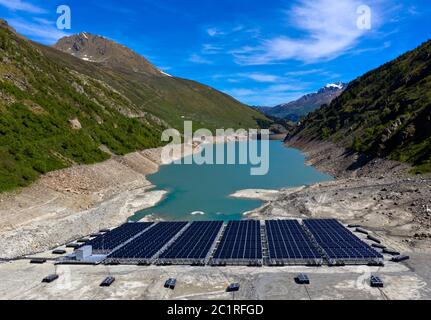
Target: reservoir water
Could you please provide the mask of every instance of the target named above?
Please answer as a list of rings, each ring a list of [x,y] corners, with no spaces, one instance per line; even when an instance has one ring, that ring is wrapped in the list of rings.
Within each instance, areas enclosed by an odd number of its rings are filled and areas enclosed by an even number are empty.
[[[269,141],[269,170],[266,175],[254,176],[250,174],[251,164],[241,165],[237,164],[233,165],[226,164],[212,165],[184,164],[180,165],[176,164],[161,166],[159,171],[147,178],[155,185],[157,190],[168,190],[167,196],[156,206],[136,213],[131,219],[138,220],[149,214],[168,220],[234,220],[243,218],[243,213],[259,207],[262,203],[261,201],[230,198],[229,195],[239,190],[246,189],[276,189],[306,185],[332,180],[330,176],[319,172],[314,168],[306,165],[304,156],[298,150],[285,147],[281,141]],[[230,142],[235,145],[237,160],[239,156],[240,145],[248,142]],[[208,152],[207,148],[215,148],[212,144],[204,145],[204,152]]]

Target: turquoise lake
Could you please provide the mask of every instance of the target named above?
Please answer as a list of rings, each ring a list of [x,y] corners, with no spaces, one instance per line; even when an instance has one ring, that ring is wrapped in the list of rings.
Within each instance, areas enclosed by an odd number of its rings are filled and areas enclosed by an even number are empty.
[[[167,196],[156,206],[136,213],[131,219],[139,220],[148,215],[152,214],[167,220],[235,220],[243,218],[243,213],[259,207],[262,203],[261,201],[230,198],[229,195],[239,190],[246,189],[278,189],[288,187],[293,187],[312,184],[333,179],[332,177],[317,171],[315,168],[305,165],[305,158],[300,151],[290,148],[286,148],[281,141],[269,141],[269,170],[266,175],[254,176],[250,174],[250,169],[255,166],[250,164],[242,165],[215,164],[211,165],[185,164],[173,164],[161,166],[159,171],[147,178],[156,186],[155,190],[168,190]],[[240,145],[248,142],[232,142],[235,146],[237,160],[239,156]],[[211,144],[205,146],[203,152],[208,152],[208,148],[216,148]],[[225,144],[225,152],[229,145]]]

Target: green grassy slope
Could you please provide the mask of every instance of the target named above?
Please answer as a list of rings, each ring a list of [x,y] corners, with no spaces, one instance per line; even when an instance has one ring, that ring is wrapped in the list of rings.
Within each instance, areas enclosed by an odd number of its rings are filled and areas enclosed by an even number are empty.
[[[298,137],[308,139],[328,139],[353,150],[374,156],[378,156],[413,164],[418,172],[431,172],[431,40],[419,47],[353,81],[342,95],[333,101],[330,105],[324,106],[307,116],[302,126],[293,133],[291,137]]]
[[[197,119],[198,124],[212,127],[237,126],[256,126],[255,118],[265,119],[231,98],[212,89],[187,80],[159,79],[148,81],[126,73],[121,73],[82,61],[54,49],[37,45],[16,34],[3,23],[0,26],[0,192],[29,185],[41,174],[76,164],[90,164],[107,159],[111,156],[100,149],[103,144],[116,154],[123,154],[137,150],[160,146],[160,134],[170,124],[180,127],[183,114],[189,119]],[[199,109],[199,105],[204,105],[204,110]],[[175,104],[181,108],[174,109]]]
[[[69,166],[75,163],[89,164],[107,159],[110,156],[99,149],[99,145],[105,145],[116,154],[123,154],[137,149],[153,147],[160,145],[159,138],[162,127],[150,119],[137,119],[126,117],[118,109],[133,109],[132,104],[124,96],[111,90],[105,85],[93,79],[80,76],[46,58],[43,54],[24,39],[18,37],[8,29],[0,28],[0,191],[8,190],[31,183],[42,173]],[[78,119],[83,129],[73,129],[70,120]]]
[[[189,80],[173,77],[133,72],[123,68],[84,61],[68,54],[52,48],[39,46],[42,51],[49,57],[65,66],[75,69],[82,73],[104,81],[129,98],[139,109],[150,113],[167,122],[170,126],[181,129],[185,120],[193,120],[195,127],[203,127],[213,130],[217,128],[256,128],[258,122],[268,120],[264,115],[257,111],[252,109],[229,96],[208,86]]]

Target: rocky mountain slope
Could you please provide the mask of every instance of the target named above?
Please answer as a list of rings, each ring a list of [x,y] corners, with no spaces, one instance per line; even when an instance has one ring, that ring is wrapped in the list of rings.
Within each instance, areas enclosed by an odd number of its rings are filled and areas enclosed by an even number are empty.
[[[362,165],[375,157],[382,157],[412,164],[416,167],[415,172],[431,172],[431,40],[417,48],[351,82],[345,91],[329,105],[324,106],[307,116],[301,125],[288,136],[287,141],[292,144],[299,141],[303,144],[313,140],[328,140],[347,148],[365,155],[360,160],[357,165]]]
[[[83,33],[61,39],[53,47],[59,50],[49,50],[42,48],[48,56],[72,68],[75,67],[80,72],[106,82],[132,100],[138,107],[142,111],[150,113],[167,122],[170,127],[182,128],[184,120],[192,120],[197,127],[204,127],[212,130],[218,128],[247,128],[256,127],[256,122],[268,120],[262,115],[242,104],[231,97],[212,88],[190,80],[173,77],[161,71],[140,55],[128,48],[109,39],[87,33]],[[84,64],[77,64],[77,57]],[[62,51],[68,55],[61,55]]]
[[[58,50],[34,43],[15,33],[4,20],[0,20],[0,192],[28,185],[44,173],[76,164],[87,164],[103,161],[116,154],[125,154],[133,151],[160,146],[160,134],[167,127],[181,127],[183,118],[193,120],[197,126],[217,127],[232,126],[257,127],[256,119],[266,120],[263,115],[246,107],[230,97],[211,88],[188,80],[174,78],[164,75],[141,59],[136,60],[142,72],[136,72],[122,64],[122,69],[106,60],[109,65],[82,60]]]
[[[72,55],[86,61],[95,62],[118,69],[129,70],[150,75],[159,75],[162,73],[147,60],[142,56],[136,53],[130,49],[113,41],[111,41],[101,36],[94,35],[84,32],[83,33],[62,38],[53,46],[56,48]]]
[[[260,111],[267,115],[285,119],[293,121],[298,121],[300,117],[304,116],[310,112],[315,110],[321,106],[325,104],[329,104],[332,100],[339,96],[345,89],[347,85],[341,82],[336,83],[328,84],[324,87],[318,90],[318,92],[306,95],[295,101],[289,102],[290,103],[281,104],[271,108],[269,107],[265,107],[259,108]]]

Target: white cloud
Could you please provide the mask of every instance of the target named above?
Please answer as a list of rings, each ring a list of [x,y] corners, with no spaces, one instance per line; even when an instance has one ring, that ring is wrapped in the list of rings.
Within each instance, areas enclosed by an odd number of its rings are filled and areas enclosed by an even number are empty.
[[[189,57],[188,61],[191,62],[198,64],[212,64],[213,62],[197,54],[193,54]]]
[[[232,29],[232,32],[238,32],[244,30],[244,26],[242,25],[238,25]]]
[[[56,21],[52,21],[44,18],[36,17],[34,18],[33,19],[33,20],[40,23],[40,24],[49,25],[53,25],[57,22]]]
[[[348,50],[355,46],[360,38],[370,30],[365,30],[357,28],[357,21],[359,17],[356,9],[364,3],[360,0],[299,0],[287,13],[289,22],[296,30],[300,31],[303,35],[297,38],[281,35],[265,40],[258,46],[244,48],[235,52],[236,62],[243,65],[256,65],[276,63],[290,59],[302,61],[307,63],[333,59],[343,54]],[[377,17],[376,10],[372,9],[372,28],[377,26]]]
[[[13,11],[25,11],[29,13],[38,13],[36,14],[44,13],[47,11],[46,10],[40,7],[34,5],[28,2],[21,0],[0,0],[0,5],[1,5]]]
[[[228,81],[232,83],[237,83],[242,81],[246,79],[252,80],[256,82],[263,83],[271,83],[283,81],[286,79],[275,75],[256,72],[251,72],[249,73],[243,73],[221,74],[215,74],[210,77],[214,80],[218,80],[220,79],[224,81],[228,77]]]
[[[318,74],[320,79],[322,79],[322,83],[324,78],[327,81],[335,79],[339,79],[341,76],[340,74],[320,68],[314,68],[316,69],[303,70],[291,71],[284,74],[290,78],[290,79],[295,78],[300,78],[305,76],[314,75]]]
[[[202,47],[202,53],[205,54],[216,54],[220,53],[220,52],[223,48],[220,46],[215,45],[211,44],[203,44]]]
[[[419,11],[417,7],[412,5],[413,6],[410,6],[407,10],[408,13],[413,16],[416,16],[421,14],[420,9]]]
[[[390,48],[392,45],[391,41],[386,41],[381,45],[376,47],[372,47],[361,49],[351,50],[350,55],[354,56],[357,55],[364,53],[371,52],[377,52],[385,50]]]
[[[246,78],[259,82],[264,82],[262,83],[271,82],[275,82],[280,81],[280,78],[278,76],[269,74],[257,73],[239,73],[238,76]]]
[[[207,31],[207,33],[210,37],[214,37],[222,35],[224,35],[224,32],[221,31],[216,28],[209,28],[205,31]]]
[[[319,73],[321,73],[325,71],[322,69],[310,69],[308,70],[302,70],[287,72],[286,75],[289,76],[300,76],[309,75]]]
[[[15,28],[17,32],[26,36],[30,37],[35,40],[47,44],[51,44],[55,43],[59,39],[69,35],[69,34],[57,29],[55,23],[51,23],[45,19],[44,24],[41,20],[37,23],[25,21],[18,19],[8,19],[8,23]]]
[[[224,36],[243,31],[247,32],[251,32],[256,30],[255,29],[245,30],[245,27],[242,25],[233,25],[235,26],[230,25],[232,26],[216,27],[211,27],[207,29],[206,28],[206,33],[211,37]]]

